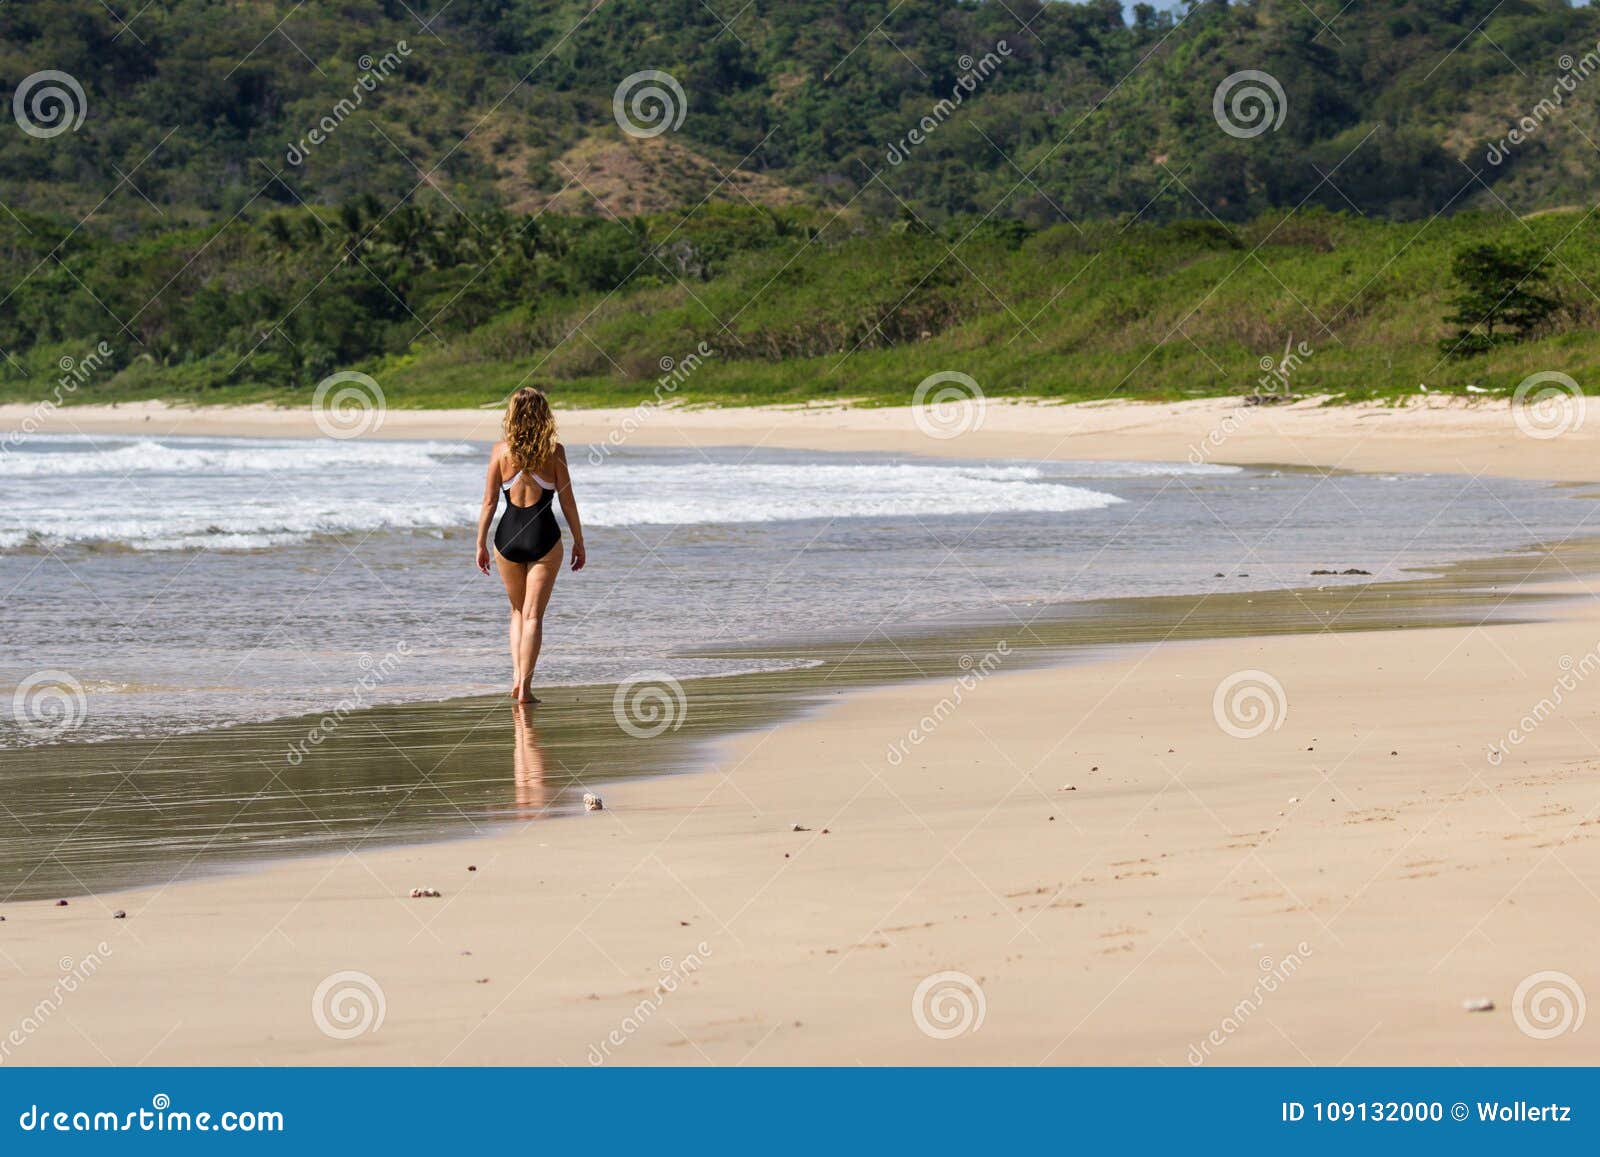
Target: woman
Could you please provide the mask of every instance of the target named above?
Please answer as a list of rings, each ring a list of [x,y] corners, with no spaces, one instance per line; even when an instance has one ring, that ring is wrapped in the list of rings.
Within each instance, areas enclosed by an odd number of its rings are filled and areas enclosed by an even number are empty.
[[[504,439],[491,452],[477,534],[477,567],[489,574],[488,530],[503,492],[508,505],[494,536],[499,569],[510,603],[510,646],[514,670],[513,695],[518,703],[538,703],[530,688],[542,641],[542,621],[563,557],[561,533],[551,506],[556,495],[573,537],[572,570],[582,570],[586,561],[582,530],[563,445],[557,442],[554,416],[545,396],[538,388],[522,387],[511,396],[503,422]]]

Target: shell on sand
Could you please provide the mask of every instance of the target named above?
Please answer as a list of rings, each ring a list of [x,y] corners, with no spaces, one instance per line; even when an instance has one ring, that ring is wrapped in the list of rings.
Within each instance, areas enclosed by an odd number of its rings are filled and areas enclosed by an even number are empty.
[[[601,797],[592,793],[586,793],[583,797],[583,803],[586,810],[591,811],[596,811],[603,810],[604,804]]]

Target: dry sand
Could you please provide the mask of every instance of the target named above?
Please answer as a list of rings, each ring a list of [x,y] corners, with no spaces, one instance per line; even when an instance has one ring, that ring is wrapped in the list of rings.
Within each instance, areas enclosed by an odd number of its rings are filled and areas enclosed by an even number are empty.
[[[1600,993],[1593,946],[1600,909],[1600,698],[1600,622],[1589,581],[1569,579],[1557,622],[1172,644],[1124,650],[1084,667],[987,675],[944,714],[948,682],[889,688],[844,697],[817,716],[723,744],[697,774],[607,788],[604,810],[476,840],[281,864],[246,875],[97,898],[6,906],[0,932],[0,1058],[4,1063],[783,1064],[1596,1063],[1600,1022],[1572,1029],[1581,992]],[[1599,468],[1586,429],[1548,442],[1518,437],[1500,410],[1454,408],[1372,416],[1388,433],[1369,438],[1361,411],[1279,410],[1216,459],[1594,478]],[[1015,407],[998,407],[979,436],[932,446],[965,454],[1155,457],[1181,452],[1204,415],[1184,407],[1077,409],[1096,428],[1066,433],[1056,408],[1008,434]],[[683,415],[650,427],[650,437],[847,448],[909,445],[903,411]],[[1226,677],[1264,671],[1284,691],[1263,734],[1238,739],[1218,725],[1212,696]],[[323,1031],[313,1010],[319,984],[329,989],[382,1000],[383,1023],[342,1040]],[[460,419],[394,414],[383,432],[488,436]],[[154,411],[149,426],[225,430],[240,419]],[[922,1025],[965,1029],[946,1039],[919,1026],[918,985],[946,971],[969,978],[921,1003]],[[1497,766],[1485,752],[1534,711],[1544,716]],[[887,752],[919,727],[925,738],[897,762]],[[566,435],[576,443],[597,419],[569,415]],[[327,1000],[320,1019],[337,1029],[338,1002]],[[409,899],[415,886],[439,887],[440,899]],[[1304,423],[1274,439],[1265,422]]]
[[[1234,399],[1205,399],[1175,403],[987,404],[978,419],[974,412],[953,411],[943,429],[966,431],[944,439],[926,434],[909,408],[792,407],[748,409],[651,408],[560,412],[561,436],[574,446],[614,441],[642,445],[734,445],[975,457],[1182,460],[1332,467],[1370,471],[1404,470],[1578,481],[1600,480],[1600,415],[1585,415],[1583,405],[1551,411],[1549,424],[1571,426],[1558,437],[1530,438],[1519,428],[1507,397],[1477,399],[1420,398],[1408,406],[1325,405],[1316,399],[1265,407],[1243,407]],[[71,406],[40,415],[36,407],[0,404],[0,432],[31,428],[38,422],[48,431],[315,436],[319,431],[311,411],[270,407],[175,407],[156,402],[111,406]],[[379,437],[497,439],[499,408],[475,410],[387,411],[375,432]]]

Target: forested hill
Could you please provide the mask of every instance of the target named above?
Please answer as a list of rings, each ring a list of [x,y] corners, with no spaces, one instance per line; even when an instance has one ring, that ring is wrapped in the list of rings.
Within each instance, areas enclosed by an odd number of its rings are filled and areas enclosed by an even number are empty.
[[[1130,25],[1114,0],[1072,3],[924,0],[312,0],[302,3],[255,0],[28,0],[0,5],[0,98],[36,131],[0,131],[0,201],[8,213],[82,216],[102,205],[86,228],[119,230],[199,224],[294,204],[336,205],[365,194],[388,206],[409,195],[446,199],[467,210],[646,213],[711,198],[774,205],[848,206],[863,218],[998,215],[1034,226],[1122,215],[1247,219],[1273,207],[1315,206],[1405,219],[1502,203],[1519,212],[1580,203],[1600,193],[1596,91],[1600,14],[1556,0],[1268,0],[1247,4],[1203,3],[1169,14],[1140,4]],[[664,132],[648,97],[628,99],[651,83],[670,105]],[[1522,142],[1496,147],[1526,117],[1534,126]],[[647,70],[668,74],[620,93],[622,82]],[[1229,76],[1259,74],[1219,94]]]

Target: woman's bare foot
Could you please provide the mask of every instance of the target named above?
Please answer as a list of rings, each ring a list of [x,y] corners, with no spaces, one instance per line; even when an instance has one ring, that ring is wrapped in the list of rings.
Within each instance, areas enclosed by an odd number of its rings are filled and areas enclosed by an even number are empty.
[[[520,685],[513,693],[513,695],[519,704],[530,705],[535,705],[541,702],[533,693],[530,686],[524,683]]]

